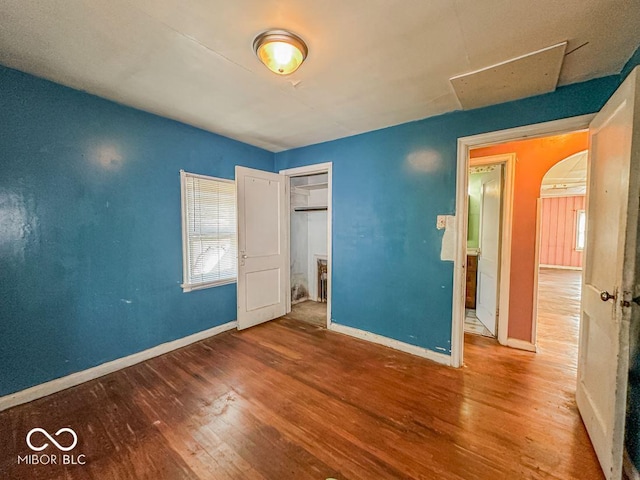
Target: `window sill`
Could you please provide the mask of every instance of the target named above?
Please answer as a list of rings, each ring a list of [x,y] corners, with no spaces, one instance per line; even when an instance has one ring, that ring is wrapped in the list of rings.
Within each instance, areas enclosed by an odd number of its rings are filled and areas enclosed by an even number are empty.
[[[205,289],[213,287],[225,285],[232,284],[237,282],[237,277],[232,278],[213,282],[206,282],[195,284],[182,284],[183,293],[187,293],[192,291]]]

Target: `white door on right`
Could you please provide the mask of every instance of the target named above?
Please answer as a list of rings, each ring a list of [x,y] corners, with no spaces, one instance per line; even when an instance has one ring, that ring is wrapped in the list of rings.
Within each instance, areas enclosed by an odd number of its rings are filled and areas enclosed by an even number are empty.
[[[495,337],[497,326],[498,287],[499,283],[501,208],[502,176],[502,165],[493,165],[490,171],[482,174],[481,181],[481,197],[480,216],[479,249],[477,271],[476,313],[478,319]]]
[[[594,119],[590,127],[590,154],[587,214],[587,238],[583,278],[577,391],[576,396],[578,407],[606,478],[620,479],[622,471],[623,445],[629,359],[629,327],[632,308],[638,308],[632,301],[635,289],[636,249],[638,221],[640,169],[640,142],[638,86],[638,67],[627,78]]]

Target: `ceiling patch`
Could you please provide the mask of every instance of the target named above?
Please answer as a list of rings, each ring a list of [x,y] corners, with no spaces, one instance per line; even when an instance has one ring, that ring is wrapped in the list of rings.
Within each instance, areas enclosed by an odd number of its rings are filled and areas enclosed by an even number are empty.
[[[555,91],[557,85],[567,44],[567,41],[475,71],[450,78],[451,83],[462,106],[466,110],[497,104]]]

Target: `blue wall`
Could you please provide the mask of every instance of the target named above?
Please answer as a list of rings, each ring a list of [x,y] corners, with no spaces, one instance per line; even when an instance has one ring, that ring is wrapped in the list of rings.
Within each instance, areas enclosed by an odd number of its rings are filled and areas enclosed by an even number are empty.
[[[436,230],[436,215],[455,214],[456,149],[458,137],[597,112],[620,83],[617,75],[557,89],[554,93],[476,110],[452,113],[398,126],[276,154],[276,170],[323,162],[333,162],[333,249],[332,318],[337,323],[369,331],[446,354],[450,354],[453,274],[453,263],[440,260],[442,231]]]
[[[181,289],[182,263],[179,169],[233,179],[235,163],[271,171],[275,160],[269,152],[89,95],[0,66],[0,396],[219,325],[236,319],[236,284],[183,294]]]

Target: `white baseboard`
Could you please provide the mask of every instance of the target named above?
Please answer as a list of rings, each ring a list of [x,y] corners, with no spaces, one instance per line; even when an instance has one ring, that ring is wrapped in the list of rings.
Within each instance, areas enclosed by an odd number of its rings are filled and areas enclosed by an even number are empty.
[[[625,448],[623,459],[623,470],[629,480],[640,480],[640,473],[631,460],[628,453]]]
[[[4,396],[0,398],[0,411],[41,398],[94,379],[158,356],[237,327],[237,321],[233,321],[176,340],[161,344],[146,350],[124,357],[78,372],[59,378]]]
[[[522,350],[533,352],[537,352],[537,346],[529,342],[513,338],[508,338],[506,345],[509,347]]]
[[[328,328],[330,330],[374,343],[382,345],[401,351],[425,358],[444,365],[451,366],[451,358],[450,356],[421,347],[413,345],[366,331],[334,323],[331,323]]]
[[[555,265],[544,264],[540,264],[539,266],[540,268],[553,269],[571,270],[580,271],[582,270],[582,267],[571,266]]]

